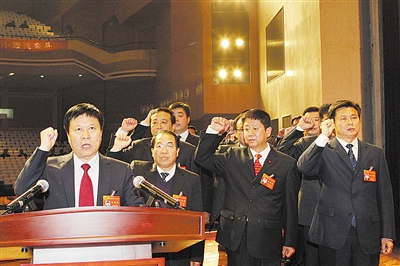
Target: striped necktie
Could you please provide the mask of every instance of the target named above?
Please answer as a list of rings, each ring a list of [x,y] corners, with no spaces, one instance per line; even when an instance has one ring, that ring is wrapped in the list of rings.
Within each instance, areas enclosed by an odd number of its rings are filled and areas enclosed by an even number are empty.
[[[256,177],[260,171],[262,167],[262,166],[259,160],[262,157],[261,154],[257,154],[255,155],[256,159],[254,163],[254,171]]]
[[[352,144],[348,144],[345,146],[349,149],[348,152],[348,156],[349,156],[353,171],[354,169],[355,171],[356,167],[357,162],[354,154],[352,149],[353,145]]]

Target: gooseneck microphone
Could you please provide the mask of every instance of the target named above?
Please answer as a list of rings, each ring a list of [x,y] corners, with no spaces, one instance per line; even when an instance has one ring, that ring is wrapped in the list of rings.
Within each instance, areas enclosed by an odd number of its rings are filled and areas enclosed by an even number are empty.
[[[21,208],[26,204],[36,197],[37,195],[41,193],[45,193],[48,189],[49,187],[49,183],[45,180],[42,179],[37,182],[35,186],[28,190],[6,206],[6,211],[2,214],[7,213],[13,213],[16,209]]]
[[[184,208],[180,206],[178,201],[174,198],[154,185],[147,181],[145,179],[143,176],[137,176],[133,179],[133,183],[136,188],[142,188],[154,196],[163,201],[167,204],[173,208],[178,209],[184,210]]]

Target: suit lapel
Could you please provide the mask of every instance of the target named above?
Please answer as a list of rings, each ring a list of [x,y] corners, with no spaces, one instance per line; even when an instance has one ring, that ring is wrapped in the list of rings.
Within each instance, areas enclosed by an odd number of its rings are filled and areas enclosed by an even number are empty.
[[[330,142],[330,146],[337,151],[338,156],[340,157],[351,170],[353,169],[351,164],[349,156],[346,151],[336,138],[335,138],[331,141]],[[358,163],[357,164],[358,166]]]
[[[363,170],[364,163],[369,154],[369,150],[367,145],[365,145],[365,143],[359,140],[358,141],[358,156],[357,161],[356,172]],[[371,166],[367,166],[365,167],[369,167]]]
[[[172,180],[173,180],[173,184],[171,192],[173,193],[171,194],[178,194],[181,192],[185,193],[182,189],[185,181],[183,177],[184,173],[177,165],[175,173]]]
[[[251,172],[253,177],[255,178],[253,178],[253,182],[256,177],[254,177],[254,163],[254,158],[251,152],[250,148],[247,148],[247,152],[245,160],[245,166],[248,170],[249,171]],[[260,173],[262,171],[261,169]]]
[[[99,154],[99,177],[98,186],[97,205],[99,206],[103,206],[103,195],[110,195],[112,191],[109,191],[111,179],[111,173],[109,167],[109,162],[105,160],[104,159],[103,155]]]
[[[67,203],[67,206],[71,207],[75,207],[75,194],[74,173],[74,168],[73,153],[71,152],[70,154],[63,156],[63,160],[60,163],[60,177],[64,187],[64,191]]]
[[[263,166],[260,172],[256,178],[252,181],[261,180],[261,177],[263,174],[268,172],[268,168],[269,169],[276,163],[277,159],[276,160],[277,155],[276,150],[270,146],[271,148],[271,149],[267,157],[264,162]],[[273,173],[268,173],[271,174]]]

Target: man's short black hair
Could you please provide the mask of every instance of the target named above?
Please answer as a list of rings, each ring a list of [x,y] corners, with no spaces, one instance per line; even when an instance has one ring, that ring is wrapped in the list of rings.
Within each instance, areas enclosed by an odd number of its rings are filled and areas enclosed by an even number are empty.
[[[328,115],[330,119],[335,119],[337,109],[344,107],[352,107],[356,109],[359,117],[361,116],[361,108],[359,105],[359,104],[349,100],[339,100],[334,103],[332,103],[328,111]]]
[[[243,121],[247,119],[256,120],[260,121],[264,126],[266,130],[269,127],[271,127],[271,122],[270,115],[266,112],[260,109],[251,109],[249,110],[243,114]]]
[[[189,105],[187,103],[179,102],[175,102],[171,104],[170,104],[168,108],[172,110],[178,108],[183,108],[185,112],[187,117],[190,117],[191,113],[191,109]]]
[[[155,140],[158,135],[161,134],[168,134],[174,137],[175,141],[175,144],[176,148],[179,148],[180,140],[179,136],[177,136],[174,132],[167,130],[161,130],[158,132],[152,137],[151,142],[151,148],[154,148],[155,144]]]
[[[314,106],[310,106],[312,107],[308,107],[304,110],[302,115],[304,116],[306,113],[315,112],[319,112],[319,108]]]
[[[331,105],[331,103],[328,103],[321,105],[319,109],[319,114],[321,121],[323,120],[324,116],[324,115],[328,115],[328,112]]]
[[[63,121],[63,126],[67,133],[69,130],[70,121],[75,118],[76,118],[81,115],[85,115],[91,117],[97,118],[100,124],[100,127],[103,132],[105,121],[103,113],[95,106],[93,104],[87,103],[80,103],[73,106],[65,113]]]
[[[175,124],[176,123],[176,119],[174,114],[171,109],[170,109],[166,107],[160,107],[156,109],[154,113],[163,112],[164,112],[170,115],[170,119],[172,124]],[[150,119],[151,121],[151,116]]]

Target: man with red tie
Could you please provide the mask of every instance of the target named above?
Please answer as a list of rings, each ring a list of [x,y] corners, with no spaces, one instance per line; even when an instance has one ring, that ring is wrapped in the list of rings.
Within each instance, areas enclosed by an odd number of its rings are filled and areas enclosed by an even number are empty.
[[[227,119],[220,117],[214,117],[206,132],[202,132],[195,156],[195,161],[201,166],[209,169],[224,178],[226,190],[216,239],[218,243],[225,247],[228,257],[228,265],[233,266],[270,265],[281,266],[281,257],[288,258],[294,254],[297,238],[297,195],[300,184],[300,180],[294,159],[274,149],[268,142],[268,138],[271,134],[272,128],[269,114],[262,110],[252,109],[242,115],[244,139],[248,147],[231,147],[226,152],[214,153],[219,144],[218,135],[228,131],[231,127],[231,122]]]
[[[104,125],[104,117],[101,111],[92,104],[81,103],[69,108],[64,117],[64,126],[72,152],[63,156],[49,157],[49,152],[55,144],[58,136],[58,130],[50,127],[41,131],[40,136],[41,141],[40,145],[26,162],[15,183],[15,195],[20,195],[33,186],[40,179],[48,180],[49,186],[44,205],[44,209],[49,209],[86,206],[103,206],[103,195],[113,194],[120,197],[120,205],[131,206],[137,206],[144,204],[143,199],[134,194],[134,189],[132,181],[132,175],[128,164],[102,155],[98,151],[101,144]]]

